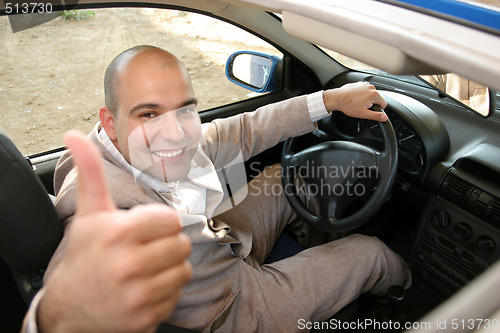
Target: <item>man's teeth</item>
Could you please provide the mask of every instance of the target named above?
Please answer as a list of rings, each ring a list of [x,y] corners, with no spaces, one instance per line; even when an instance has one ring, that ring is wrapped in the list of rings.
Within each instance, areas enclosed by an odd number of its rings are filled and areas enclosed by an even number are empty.
[[[169,153],[165,153],[154,151],[156,152],[152,152],[156,155],[163,158],[170,158],[175,157],[179,155],[183,152],[183,150],[182,148],[177,151]]]

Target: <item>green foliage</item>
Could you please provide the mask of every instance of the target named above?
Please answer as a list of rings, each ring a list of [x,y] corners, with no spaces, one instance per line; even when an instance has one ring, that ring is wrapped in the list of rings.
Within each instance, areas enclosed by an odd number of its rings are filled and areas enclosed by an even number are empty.
[[[64,21],[69,20],[75,20],[79,21],[83,19],[87,19],[92,17],[96,15],[94,11],[84,10],[73,10],[65,11],[67,10],[64,11],[59,13],[59,15]]]

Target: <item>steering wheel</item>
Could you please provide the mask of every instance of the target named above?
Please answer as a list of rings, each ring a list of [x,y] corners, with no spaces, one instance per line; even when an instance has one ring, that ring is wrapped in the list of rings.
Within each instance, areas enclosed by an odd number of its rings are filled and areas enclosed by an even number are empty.
[[[381,130],[384,143],[384,149],[380,151],[365,145],[349,141],[329,141],[320,143],[300,151],[297,151],[303,137],[290,138],[285,141],[282,153],[282,180],[284,192],[292,208],[304,222],[325,231],[348,231],[360,226],[369,220],[382,206],[389,194],[396,177],[398,153],[396,136],[390,120],[383,123],[379,121],[378,126]],[[302,201],[297,188],[297,179],[304,184],[298,188],[307,191],[301,195],[307,198],[312,193],[317,200],[319,215],[312,212]],[[351,214],[352,203],[363,201],[361,208]]]

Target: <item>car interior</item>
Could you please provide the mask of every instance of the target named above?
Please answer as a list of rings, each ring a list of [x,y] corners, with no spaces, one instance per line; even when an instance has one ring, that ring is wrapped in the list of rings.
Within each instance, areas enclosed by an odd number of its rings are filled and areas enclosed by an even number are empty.
[[[500,111],[495,90],[500,90],[499,78],[500,58],[487,53],[500,45],[500,31],[447,21],[442,23],[457,25],[456,35],[463,31],[470,37],[475,33],[486,36],[463,46],[460,35],[440,44],[431,36],[416,38],[408,30],[413,20],[407,15],[388,15],[377,22],[372,21],[379,11],[407,13],[408,7],[395,6],[391,1],[371,1],[366,16],[343,0],[321,11],[320,0],[301,5],[292,1],[190,1],[160,0],[146,3],[100,2],[84,0],[72,7],[81,10],[108,7],[148,7],[180,10],[204,15],[233,24],[265,40],[282,53],[282,57],[246,50],[235,49],[227,64],[226,74],[232,82],[256,92],[252,97],[208,108],[199,114],[203,122],[254,110],[258,107],[299,95],[340,87],[349,83],[364,81],[376,87],[388,104],[385,110],[391,122],[384,125],[372,121],[350,118],[337,111],[318,122],[317,130],[304,136],[290,139],[246,161],[249,180],[266,166],[280,162],[284,168],[283,184],[295,184],[297,175],[290,164],[320,159],[327,166],[337,162],[343,148],[358,153],[370,149],[368,168],[373,158],[380,173],[372,178],[355,181],[370,190],[355,201],[341,195],[337,197],[318,197],[320,213],[312,213],[307,203],[297,195],[287,198],[295,211],[314,228],[318,244],[333,234],[337,237],[357,233],[377,236],[408,261],[414,281],[412,287],[405,291],[397,288],[389,290],[386,297],[378,298],[364,295],[340,312],[337,317],[346,322],[370,318],[385,322],[434,322],[436,318],[454,318],[464,331],[474,331],[478,325],[467,326],[464,318],[483,319],[498,318],[500,299],[494,296],[500,279],[498,260],[500,256]],[[25,156],[6,135],[0,135],[0,258],[2,331],[18,331],[26,310],[34,294],[42,286],[43,271],[62,236],[62,227],[58,221],[51,198],[54,194],[53,175],[57,161],[64,151],[64,147]],[[479,114],[446,93],[428,84],[412,74],[446,75],[450,66],[452,71],[488,86],[486,114]],[[269,77],[260,84],[240,79],[232,66],[236,57],[244,55],[269,60]],[[325,48],[341,52],[378,69],[369,71],[352,69],[332,59]],[[271,260],[277,260],[300,250],[290,235],[285,234]],[[421,11],[418,17],[429,22],[443,19]],[[181,328],[162,325],[158,332],[185,331]],[[361,20],[358,26],[348,19],[350,13],[353,20]],[[469,49],[478,50],[472,55],[468,55]],[[304,177],[307,183],[317,179]],[[480,50],[477,43],[485,43]],[[400,28],[391,30],[392,24]]]

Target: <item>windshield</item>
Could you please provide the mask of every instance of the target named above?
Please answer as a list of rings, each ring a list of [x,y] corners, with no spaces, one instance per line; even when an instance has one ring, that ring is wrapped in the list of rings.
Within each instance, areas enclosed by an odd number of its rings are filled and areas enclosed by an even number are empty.
[[[331,57],[344,66],[351,69],[375,74],[378,75],[391,77],[403,81],[424,86],[426,85],[420,80],[416,77],[412,75],[394,75],[389,73],[385,71],[374,67],[367,64],[346,56],[334,51],[318,46],[321,49]]]
[[[322,50],[344,66],[354,70],[360,71],[393,78],[402,81],[423,86],[431,86],[442,93],[447,95],[464,106],[483,116],[487,116],[489,112],[489,92],[488,88],[476,82],[467,79],[454,73],[418,76],[410,75],[395,75],[369,65],[331,50],[321,47]],[[500,102],[498,96],[496,99],[496,108],[500,109]],[[499,2],[500,0],[494,0]]]

